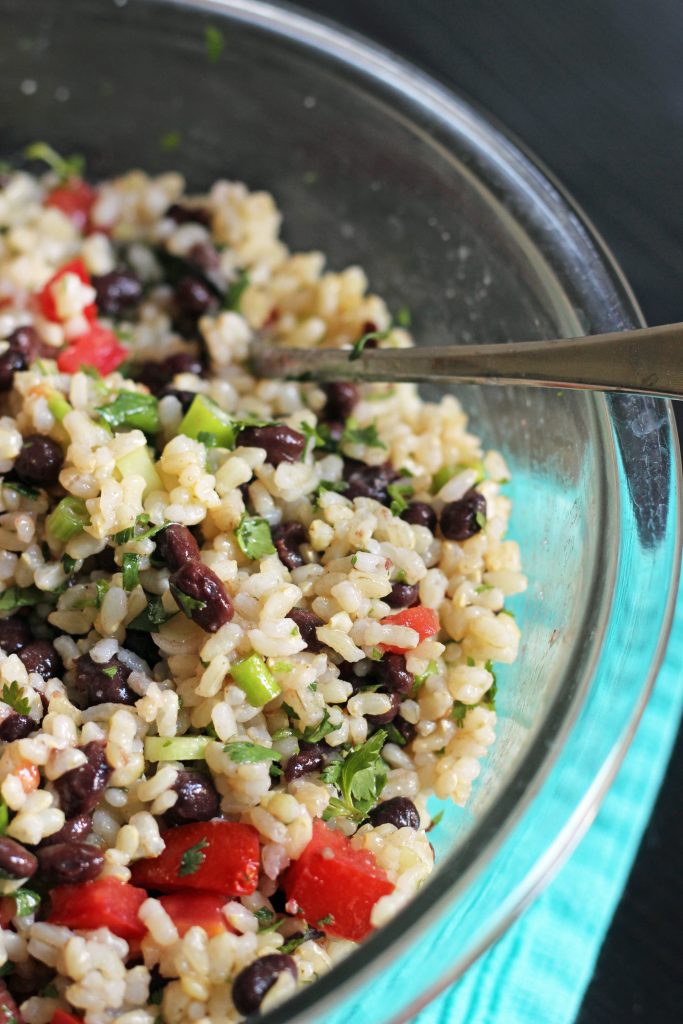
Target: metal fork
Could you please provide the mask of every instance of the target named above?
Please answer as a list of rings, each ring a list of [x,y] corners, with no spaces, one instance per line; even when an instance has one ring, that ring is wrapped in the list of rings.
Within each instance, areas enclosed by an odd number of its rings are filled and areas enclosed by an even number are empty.
[[[599,335],[544,341],[518,341],[505,344],[463,345],[398,349],[367,349],[357,354],[352,350],[332,349],[290,349],[255,345],[251,357],[252,370],[259,377],[323,382],[336,380],[397,382],[404,381],[520,385],[561,389],[567,388],[652,395],[670,398],[683,398],[683,323],[678,323]]]

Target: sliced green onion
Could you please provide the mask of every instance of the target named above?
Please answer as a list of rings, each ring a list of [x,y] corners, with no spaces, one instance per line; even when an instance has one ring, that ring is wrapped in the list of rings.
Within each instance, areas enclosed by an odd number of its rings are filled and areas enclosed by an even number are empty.
[[[204,759],[206,748],[212,737],[203,735],[201,736],[185,736],[170,738],[155,736],[146,738],[144,744],[145,759],[155,762],[179,760],[178,761],[200,760]]]
[[[141,476],[145,481],[145,488],[143,492],[143,498],[152,491],[162,490],[163,486],[155,467],[155,463],[150,449],[145,446],[136,449],[121,457],[116,461],[116,465],[123,479],[135,475]]]
[[[57,392],[52,392],[48,397],[47,402],[49,410],[57,422],[61,423],[66,415],[74,409],[61,393]]]
[[[217,446],[229,448],[234,444],[235,436],[235,427],[233,419],[214,402],[206,396],[198,394],[193,400],[178,429],[179,433],[198,440],[202,434],[215,436]]]
[[[274,698],[281,692],[281,688],[270,672],[264,661],[259,655],[254,653],[231,667],[231,674],[235,682],[244,692],[249,703],[255,707],[262,707]]]
[[[90,522],[90,518],[84,500],[70,496],[62,499],[47,520],[47,527],[55,538],[61,541],[66,542],[83,531]]]

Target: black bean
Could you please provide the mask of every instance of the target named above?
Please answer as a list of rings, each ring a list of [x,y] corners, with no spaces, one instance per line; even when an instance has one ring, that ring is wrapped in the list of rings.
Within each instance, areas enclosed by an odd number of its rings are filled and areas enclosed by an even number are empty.
[[[217,307],[217,299],[215,293],[203,280],[198,277],[188,275],[181,278],[177,283],[174,290],[174,297],[181,313],[196,317],[200,316]]]
[[[17,653],[32,640],[32,633],[29,624],[25,618],[18,616],[14,616],[9,618],[0,618],[0,648],[8,654]]]
[[[81,656],[75,663],[75,680],[77,689],[86,697],[88,706],[105,703],[134,704],[139,697],[125,684],[131,670],[125,666],[115,657],[104,663],[95,663],[87,653]]]
[[[325,766],[326,760],[325,756],[319,748],[307,750],[302,750],[298,754],[291,756],[287,762],[284,772],[284,779],[289,783],[307,773],[314,771],[320,771]]]
[[[0,740],[10,742],[27,737],[39,727],[33,719],[28,716],[13,713],[4,718],[0,724]]]
[[[419,589],[417,585],[411,585],[399,583],[394,583],[390,593],[383,599],[391,608],[406,608],[414,606],[419,602]]]
[[[233,983],[232,996],[234,1004],[239,1013],[246,1015],[256,1012],[259,1008],[264,997],[283,972],[288,971],[293,979],[297,979],[297,970],[295,962],[291,956],[284,954],[270,954],[261,957],[251,963],[238,974]]]
[[[67,819],[77,816],[89,814],[96,808],[102,793],[106,787],[112,774],[112,769],[107,762],[105,754],[105,745],[103,741],[94,740],[78,748],[87,756],[87,763],[70,770],[55,780],[54,785],[60,799],[60,805]]]
[[[284,424],[277,424],[272,426],[260,427],[248,427],[240,431],[237,438],[237,444],[242,446],[263,448],[266,452],[266,460],[275,466],[283,462],[295,462],[299,460],[304,450],[306,440],[303,434]]]
[[[43,435],[37,434],[29,436],[25,439],[21,450],[15,461],[14,470],[21,481],[27,484],[42,487],[48,487],[57,483],[64,459],[62,447],[54,440]]]
[[[37,996],[54,977],[54,969],[35,959],[30,957],[14,965],[14,970],[6,979],[11,994],[18,1003],[23,1002],[32,996]],[[18,1014],[13,1017],[15,1021],[21,1020]],[[0,1021],[4,1020],[0,1011],[0,1013]],[[11,1024],[8,1020],[4,1024]]]
[[[151,633],[145,631],[129,630],[126,634],[125,643],[125,647],[144,661],[145,661],[150,668],[154,667],[160,659],[159,651],[152,637]]]
[[[377,466],[369,466],[364,463],[350,459],[345,459],[343,473],[343,477],[348,486],[343,496],[351,500],[360,497],[370,498],[384,504],[389,503],[388,487],[391,483],[398,479],[399,475],[393,467],[387,463]]]
[[[392,724],[406,744],[409,744],[415,737],[417,733],[416,726],[404,719],[399,713]]]
[[[369,820],[374,827],[384,824],[392,824],[397,828],[408,827],[419,830],[420,820],[418,812],[413,802],[405,797],[395,797],[377,805],[369,814]]]
[[[218,814],[220,801],[218,794],[211,778],[199,772],[187,771],[180,771],[172,788],[178,795],[177,801],[166,813],[166,822],[168,826],[182,825],[190,822],[210,820]]]
[[[92,829],[92,820],[90,814],[80,814],[76,816],[67,819],[61,829],[41,841],[40,846],[42,848],[58,844],[68,844],[84,840],[90,833]]]
[[[100,875],[104,862],[104,856],[96,846],[80,842],[54,844],[40,849],[38,855],[41,872],[49,884],[74,884],[93,880]]]
[[[30,852],[17,842],[6,836],[0,836],[0,872],[4,878],[17,879],[31,878],[38,868],[38,861],[35,855]]]
[[[286,567],[292,570],[304,564],[304,559],[299,550],[300,546],[307,541],[307,532],[303,524],[293,521],[281,524],[272,531],[273,541],[280,560]]]
[[[106,316],[119,317],[131,311],[140,302],[143,292],[142,283],[134,272],[126,268],[117,268],[103,275],[92,276],[92,285],[96,292],[96,303],[100,312]]]
[[[14,372],[25,370],[41,348],[41,340],[34,328],[27,326],[17,328],[6,340],[9,346],[0,357],[0,392],[8,391],[12,388]]]
[[[402,695],[406,695],[412,690],[414,683],[414,675],[407,670],[405,657],[399,653],[387,652],[378,665],[378,675],[383,687],[392,692]]]
[[[176,375],[183,373],[187,373],[201,376],[204,371],[203,363],[198,355],[190,352],[179,352],[161,361],[147,361],[139,365],[134,372],[135,379],[147,386],[153,394],[159,396],[168,391],[168,386]]]
[[[324,650],[324,646],[317,636],[316,631],[317,628],[324,625],[324,621],[312,611],[298,608],[294,608],[289,613],[288,617],[292,619],[298,627],[302,638],[306,644],[308,650],[314,653],[320,653]]]
[[[40,674],[44,680],[60,677],[63,669],[61,658],[51,642],[44,640],[35,640],[23,648],[18,655],[28,672],[34,672]]]
[[[375,727],[385,725],[391,723],[397,716],[402,697],[400,693],[395,691],[391,691],[385,694],[390,700],[390,705],[389,710],[383,713],[375,715],[366,715],[366,719],[370,725]]]
[[[199,559],[200,551],[196,540],[188,528],[178,524],[172,524],[156,535],[156,541],[158,553],[171,571],[176,571],[187,562]]]
[[[182,225],[190,223],[197,223],[210,228],[211,222],[211,213],[204,208],[195,206],[189,206],[178,203],[173,203],[166,211],[164,216],[172,220],[178,225]]]
[[[483,495],[474,489],[470,489],[460,500],[447,503],[441,511],[440,520],[440,526],[444,537],[449,540],[463,541],[473,536],[481,530],[486,518],[486,501]]]
[[[177,569],[169,579],[171,592],[182,611],[202,628],[208,632],[215,632],[232,619],[234,612],[233,605],[224,585],[215,573],[197,559],[186,563]]]
[[[333,382],[322,386],[327,398],[324,410],[324,420],[329,421],[345,421],[350,416],[359,399],[359,391],[357,386],[350,382]]]
[[[371,673],[367,673],[363,674],[357,673],[358,663],[350,663],[342,660],[338,666],[341,679],[351,684],[355,692],[371,682]]]
[[[408,506],[400,515],[402,519],[411,524],[423,526],[435,533],[437,520],[436,512],[427,502],[413,501]]]
[[[187,254],[188,261],[194,266],[200,269],[206,276],[211,284],[215,284],[218,288],[218,281],[215,281],[216,271],[220,271],[220,255],[217,249],[210,241],[196,242],[189,250]],[[224,289],[221,281],[221,291]]]
[[[157,394],[160,399],[169,396],[173,396],[179,401],[183,413],[187,412],[196,397],[196,392],[188,391],[165,387]]]

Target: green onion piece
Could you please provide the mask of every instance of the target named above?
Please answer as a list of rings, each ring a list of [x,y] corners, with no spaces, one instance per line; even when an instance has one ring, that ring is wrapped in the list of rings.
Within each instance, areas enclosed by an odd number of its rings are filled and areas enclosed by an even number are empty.
[[[204,759],[206,748],[211,739],[208,735],[199,736],[183,736],[171,738],[157,736],[147,737],[144,743],[145,758],[150,761],[156,762],[177,760],[179,761],[200,760]]]
[[[116,463],[117,468],[124,479],[134,475],[142,476],[145,481],[145,488],[143,492],[143,498],[152,491],[162,490],[163,486],[155,467],[155,463],[149,447],[140,447],[119,458]]]
[[[9,822],[9,812],[8,807],[4,801],[0,800],[0,835],[5,833],[7,827]]]
[[[243,295],[250,283],[250,278],[247,270],[242,270],[236,278],[229,284],[223,303],[224,309],[236,310],[240,310],[241,300]]]
[[[70,496],[62,499],[47,520],[47,527],[55,538],[61,541],[66,542],[83,531],[90,522],[90,518],[84,500]]]
[[[125,552],[122,558],[122,566],[123,586],[126,591],[131,591],[139,584],[139,557],[136,553]]]
[[[160,423],[158,411],[158,401],[155,396],[131,391],[120,391],[113,402],[96,410],[109,426],[115,428],[123,426],[140,429],[148,434],[156,434],[160,428]]]
[[[201,434],[209,434],[215,437],[217,446],[228,448],[233,446],[235,438],[235,427],[232,418],[210,399],[203,395],[197,395],[194,399],[178,428],[178,432],[196,440],[200,439]]]
[[[264,661],[259,655],[254,653],[231,667],[231,674],[235,682],[244,692],[249,703],[255,707],[262,707],[274,698],[281,692],[281,688],[267,667]]]
[[[33,914],[41,902],[41,898],[39,894],[32,890],[22,887],[13,894],[16,906],[15,916],[22,917]]]
[[[61,423],[66,415],[74,409],[61,393],[57,392],[52,392],[49,396],[47,400],[49,410],[57,422]]]

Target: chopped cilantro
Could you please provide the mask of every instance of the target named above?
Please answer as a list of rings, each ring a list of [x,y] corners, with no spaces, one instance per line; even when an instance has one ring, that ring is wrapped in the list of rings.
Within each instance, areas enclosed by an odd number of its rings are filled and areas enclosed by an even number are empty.
[[[20,495],[30,500],[36,500],[40,495],[40,490],[18,482],[5,480],[2,485],[6,488],[14,491]]]
[[[123,426],[140,429],[148,434],[156,434],[160,428],[160,423],[158,411],[158,401],[155,396],[131,391],[120,391],[112,403],[96,408],[100,416],[110,427],[115,428]]]
[[[324,781],[333,783],[340,790],[341,798],[332,798],[328,807],[323,816],[326,821],[340,814],[355,822],[361,822],[378,801],[387,778],[387,767],[380,755],[388,734],[380,728],[369,740],[351,752],[341,761],[328,765],[323,774]]]
[[[363,445],[370,447],[386,448],[386,444],[380,438],[375,423],[370,424],[365,427],[359,427],[354,418],[349,418],[346,422],[340,443],[342,445]]]
[[[300,739],[306,742],[313,743],[320,742],[324,737],[339,727],[330,722],[329,710],[325,708],[321,721],[316,725],[309,725],[305,727],[303,731],[297,734]]]
[[[117,671],[117,666],[113,665],[113,666],[106,667],[101,670],[108,678],[115,678]]]
[[[137,516],[133,526],[125,528],[114,535],[114,544],[119,545],[132,541],[139,542],[146,539],[154,537],[157,533],[164,529],[170,524],[166,520],[163,524],[149,526],[150,518],[147,513],[143,513]],[[141,532],[137,532],[138,527],[149,527]]]
[[[318,930],[308,927],[304,933],[296,934],[281,946],[278,951],[280,953],[289,954],[299,947],[303,943],[310,940],[314,940],[323,937]]]
[[[135,630],[145,632],[157,632],[159,627],[171,618],[176,613],[169,613],[164,609],[161,597],[154,595],[148,598],[148,603],[146,609],[139,614],[127,627],[131,630]]]
[[[14,681],[9,684],[4,684],[1,695],[2,701],[8,705],[18,714],[24,716],[28,716],[30,711],[30,702],[17,682]]]
[[[333,925],[335,920],[333,914],[329,913],[317,921],[317,927],[321,928],[327,925]]]
[[[207,432],[202,431],[198,433],[197,440],[208,448],[213,448],[218,447],[218,439],[215,433]]]
[[[5,977],[13,972],[15,965],[11,960],[7,960],[0,968],[0,977]]]
[[[412,322],[412,318],[410,310],[407,306],[401,306],[396,312],[394,320],[397,325],[404,328],[410,328]]]
[[[82,177],[85,170],[85,161],[83,156],[79,154],[73,154],[68,157],[62,157],[55,149],[45,142],[35,142],[24,149],[24,157],[29,160],[38,160],[45,163],[63,180],[75,177]]]
[[[266,934],[277,930],[283,922],[277,917],[273,911],[265,907],[262,907],[254,911],[254,915],[259,923],[258,934]]]
[[[208,847],[208,842],[206,838],[202,838],[199,842],[190,847],[183,853],[178,872],[178,877],[184,877],[195,874],[199,869],[204,861],[206,856],[202,851]]]
[[[273,749],[257,744],[249,742],[233,741],[224,745],[224,752],[227,753],[232,761],[239,764],[281,760],[281,754]]]
[[[206,602],[201,600],[196,599],[174,587],[173,592],[174,598],[183,612],[188,618],[192,617],[193,612],[198,611],[203,611],[206,607]]]
[[[74,571],[75,567],[77,563],[75,559],[65,553],[62,557],[62,564],[63,570],[66,575],[71,575]]]
[[[231,310],[239,311],[243,295],[250,283],[250,278],[247,270],[242,270],[236,278],[229,284],[223,300],[223,308]]]
[[[182,139],[182,133],[177,130],[171,130],[161,137],[160,142],[162,150],[169,152],[175,150],[181,145]]]
[[[318,506],[321,495],[327,491],[332,491],[338,493],[343,493],[346,489],[347,491],[349,484],[343,481],[333,481],[321,480],[315,490],[311,495],[311,499],[314,506]]]
[[[451,719],[455,722],[457,727],[463,726],[465,717],[470,707],[457,699],[453,705],[451,713]]]
[[[0,594],[0,611],[10,611],[22,607],[33,606],[44,601],[50,600],[50,595],[34,586],[23,588],[13,586],[8,588]]]
[[[496,711],[497,679],[492,663],[489,659],[485,664],[486,670],[492,675],[493,679],[491,686],[485,694],[481,704],[490,710]]]
[[[392,742],[399,746],[406,746],[406,741],[392,722],[385,726],[387,734],[387,742]]]
[[[438,671],[438,666],[435,660],[430,660],[427,669],[422,673],[416,676],[415,675],[411,696],[414,697],[421,686],[425,683],[426,679]]]
[[[16,904],[15,916],[20,917],[24,917],[34,913],[41,902],[41,896],[32,890],[22,887],[12,894]]]
[[[260,517],[254,517],[244,514],[235,532],[238,545],[244,554],[252,560],[260,559],[275,552],[269,524],[266,520]]]
[[[396,573],[394,577],[394,582],[399,583],[405,583],[407,579],[407,572],[403,569],[399,569]]]
[[[299,426],[300,432],[304,434],[306,441],[299,461],[305,461],[310,451],[324,446],[325,442],[318,432],[316,428],[312,426],[306,421],[300,421]]]
[[[140,560],[138,555],[130,552],[125,552],[122,557],[122,564],[123,586],[126,591],[132,591],[139,583],[139,564]]]
[[[104,579],[99,579],[95,581],[95,590],[96,594],[95,599],[95,605],[98,609],[101,608],[104,598],[110,587],[110,583]]]
[[[501,614],[506,615],[514,619],[515,617],[514,612],[508,609],[504,608],[503,608],[498,612],[499,616]]]
[[[386,339],[390,332],[390,328],[383,331],[376,330],[368,332],[363,335],[353,344],[349,358],[351,362],[359,359],[368,343],[372,340],[381,341]]]
[[[288,728],[282,728],[273,733],[271,738],[275,741],[280,740],[284,738],[288,738],[294,735],[293,729]]]
[[[224,48],[224,40],[223,33],[218,29],[213,26],[207,26],[205,29],[205,37],[206,55],[209,63],[215,63],[219,60]]]
[[[390,510],[393,516],[398,516],[408,508],[408,503],[405,499],[413,496],[413,487],[411,483],[406,481],[398,481],[387,486],[387,493],[391,499]]]

